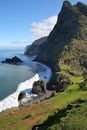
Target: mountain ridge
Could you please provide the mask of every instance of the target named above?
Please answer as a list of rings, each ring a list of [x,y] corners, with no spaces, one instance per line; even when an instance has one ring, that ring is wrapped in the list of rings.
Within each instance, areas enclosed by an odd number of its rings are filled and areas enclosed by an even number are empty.
[[[39,50],[39,46],[44,43],[47,39],[47,37],[42,37],[42,38],[35,40],[32,44],[27,46],[26,49],[25,54],[28,55],[37,55]]]
[[[86,6],[83,5],[85,4],[79,3],[81,4],[79,8],[80,12],[78,11],[76,7],[78,3],[76,5],[72,6],[70,2],[67,1],[64,5],[70,8],[71,12],[73,12],[74,17],[76,16],[78,24],[73,28],[69,25],[68,29],[70,30],[70,34],[69,33],[64,27],[67,23],[66,21],[71,20],[65,18],[64,25],[60,27],[64,29],[62,30],[59,29],[61,22],[58,26],[58,20],[54,28],[50,34],[47,38],[47,39],[42,45],[38,46],[37,56],[37,60],[44,63],[48,65],[52,68],[53,72],[53,75],[51,81],[51,86],[54,85],[53,88],[58,87],[56,88],[63,86],[64,81],[68,81],[66,86],[66,90],[58,93],[57,94],[54,90],[54,97],[45,100],[34,104],[30,104],[29,102],[22,107],[8,109],[0,113],[0,130],[13,130],[11,129],[18,130],[34,130],[38,129],[43,130],[49,130],[47,129],[54,130],[69,130],[73,129],[80,130],[87,130],[87,38],[87,22],[85,22],[85,24],[83,19],[87,20],[87,16],[86,14],[87,10]],[[81,37],[80,37],[76,34],[75,29],[76,26],[77,34],[78,32],[77,27],[81,28],[80,33],[82,33]],[[64,31],[66,32],[66,36],[63,32]],[[77,19],[80,18],[79,16],[80,14],[81,18],[82,19]],[[75,23],[71,23],[75,25],[77,24]],[[72,32],[75,32],[75,34],[72,34]],[[33,53],[37,54],[35,53],[33,49]],[[69,85],[69,80],[71,81]],[[32,51],[32,47],[31,45],[31,49]],[[62,15],[65,17],[67,16]]]
[[[59,87],[59,80],[60,74],[64,79],[64,76],[69,75],[67,76],[74,75],[83,75],[87,73],[87,54],[86,56],[87,48],[86,50],[87,46],[87,5],[83,4],[84,3],[79,2],[75,5],[73,5],[68,1],[64,1],[60,12],[58,16],[57,22],[53,29],[50,33],[45,42],[39,46],[38,53],[38,54],[35,60],[43,63],[51,67],[51,68],[53,72],[53,84],[58,84]]]

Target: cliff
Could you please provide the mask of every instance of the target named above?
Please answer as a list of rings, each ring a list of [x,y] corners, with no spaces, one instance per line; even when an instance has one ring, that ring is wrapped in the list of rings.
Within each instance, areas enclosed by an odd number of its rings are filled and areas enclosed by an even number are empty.
[[[84,3],[79,2],[75,5],[70,5],[72,4],[68,1],[64,1],[63,4],[62,8],[58,16],[58,19],[56,24],[44,43],[39,46],[39,50],[38,51],[36,60],[40,62],[44,63],[48,65],[52,68],[54,75],[55,75],[53,79],[54,79],[55,83],[52,84],[54,84],[58,83],[60,80],[59,76],[60,77],[64,78],[65,76],[76,75],[82,75],[87,74],[87,35],[87,5],[83,4]]]
[[[82,9],[78,9],[78,2],[76,6],[72,6],[69,1],[64,1],[62,8],[58,16],[58,19],[56,25],[55,24],[54,28],[48,37],[46,42],[42,45],[40,47],[39,53],[37,57],[37,60],[44,62],[48,63],[47,62],[49,61],[48,65],[50,62],[53,63],[55,66],[55,62],[57,62],[59,58],[60,54],[63,50],[65,46],[66,45],[67,45],[71,43],[72,39],[83,40],[87,40],[87,16],[83,13]],[[86,11],[87,9],[87,5],[85,9]]]
[[[56,84],[57,87],[61,85],[63,83],[62,80],[66,82],[66,78],[70,76],[71,83],[68,87],[66,91],[56,94],[53,98],[36,103],[31,105],[29,102],[22,107],[24,108],[15,108],[9,109],[0,113],[0,130],[10,130],[14,129],[19,130],[25,129],[23,130],[33,130],[37,129],[46,130],[50,129],[53,130],[55,129],[68,130],[74,129],[79,130],[87,130],[87,6],[80,2],[79,1],[76,5],[72,6],[70,2],[66,1],[64,1],[63,6],[60,13],[59,13],[57,22],[54,28],[43,44],[39,44],[37,52],[37,60],[41,62],[45,63],[50,66],[53,70],[54,74],[53,76],[54,80],[53,85]],[[32,45],[28,47],[32,49]],[[28,49],[26,54],[29,54]],[[34,54],[34,49],[32,54]],[[34,43],[37,44],[39,43]],[[68,81],[67,84],[69,83]]]
[[[48,37],[43,37],[39,39],[34,41],[31,45],[27,46],[26,49],[25,54],[28,55],[37,55],[39,51],[39,46],[45,42],[47,38]]]

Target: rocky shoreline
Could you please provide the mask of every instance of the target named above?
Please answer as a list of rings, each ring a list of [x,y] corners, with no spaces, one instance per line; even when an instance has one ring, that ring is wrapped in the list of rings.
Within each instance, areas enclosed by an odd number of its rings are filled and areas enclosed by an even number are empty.
[[[26,99],[28,99],[27,102],[28,104],[30,101],[30,104],[37,102],[39,102],[45,99],[46,97],[47,99],[50,95],[50,93],[48,94],[47,92],[44,97],[44,95],[40,95],[40,96],[35,98],[35,95],[34,97],[32,95],[34,94],[31,94],[32,86],[35,81],[40,80],[40,79],[45,80],[46,83],[48,83],[52,75],[51,69],[47,66],[42,64],[41,63],[41,68],[44,68],[45,71],[41,71],[37,73],[31,78],[25,81],[20,83],[18,86],[17,90],[13,93],[4,99],[0,102],[0,112],[9,108],[16,107],[18,107],[19,103],[18,105],[18,97],[19,93],[23,91],[27,93],[28,95]],[[31,97],[33,97],[32,100],[31,101]],[[38,63],[39,64],[40,66],[40,63]]]
[[[35,94],[31,93],[31,96],[29,96],[27,95],[25,99],[24,98],[22,102],[24,103],[22,104],[29,104],[29,105],[33,104],[38,103],[45,100],[50,98],[54,96],[55,96],[55,92],[52,90],[48,90],[47,86],[46,89],[46,91],[42,93],[38,94]],[[36,81],[42,80],[46,82],[47,85],[50,81],[52,76],[52,74],[51,69],[47,66],[43,64],[38,62],[40,68],[40,65],[46,68],[45,70],[44,68],[44,71],[38,73],[39,77],[40,78]],[[33,88],[33,83],[32,86]]]
[[[27,104],[31,105],[34,104],[39,103],[54,96],[55,96],[55,92],[53,91],[48,91],[47,89],[47,92],[43,94],[35,96],[36,95],[32,95],[30,99],[30,97],[27,97],[26,101],[27,99],[26,103],[24,100],[23,104]]]

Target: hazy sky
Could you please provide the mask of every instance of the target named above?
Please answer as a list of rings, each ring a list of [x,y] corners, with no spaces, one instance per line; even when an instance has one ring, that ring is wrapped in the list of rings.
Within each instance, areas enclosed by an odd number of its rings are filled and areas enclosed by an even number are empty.
[[[57,16],[60,10],[63,3],[63,0],[0,0],[0,49],[20,48],[22,48],[29,44],[34,40],[40,38],[40,37],[48,35],[50,31],[51,31],[53,27],[56,22],[57,18]],[[78,3],[78,0],[70,0],[70,1],[72,4],[76,4],[77,1]],[[79,1],[83,2],[87,4],[87,0],[79,0]]]

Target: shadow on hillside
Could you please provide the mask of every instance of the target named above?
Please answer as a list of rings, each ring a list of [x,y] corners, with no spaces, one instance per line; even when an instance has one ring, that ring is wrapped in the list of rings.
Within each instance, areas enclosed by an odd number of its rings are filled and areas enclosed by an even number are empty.
[[[54,114],[54,115],[48,117],[48,118],[43,124],[37,125],[32,128],[32,130],[52,130],[50,128],[51,126],[55,126],[55,129],[56,130],[57,129],[60,130],[61,130],[61,122],[62,120],[60,119],[66,117],[69,112],[69,110],[72,111],[72,110],[77,111],[77,109],[80,109],[81,105],[81,104],[85,103],[86,105],[87,101],[87,100],[79,99],[76,100],[76,101],[71,104],[68,104],[66,108],[62,108],[61,110],[57,109]],[[57,124],[57,128],[56,128],[56,124]]]
[[[57,110],[54,114],[54,115],[48,117],[48,118],[43,124],[34,126],[32,129],[33,130],[49,130],[49,127],[61,122],[61,118],[64,117],[66,117],[67,111],[67,110],[71,110],[73,107],[73,105],[72,104],[68,104],[67,107],[60,110]]]

